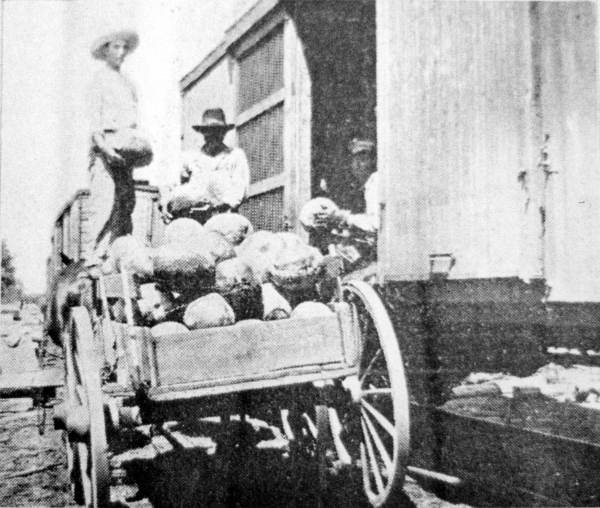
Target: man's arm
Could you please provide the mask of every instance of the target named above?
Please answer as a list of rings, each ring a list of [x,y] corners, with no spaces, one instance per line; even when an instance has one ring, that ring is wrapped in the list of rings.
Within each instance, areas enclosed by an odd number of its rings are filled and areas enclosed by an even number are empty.
[[[364,193],[366,208],[365,213],[357,214],[352,214],[348,211],[340,211],[340,219],[349,226],[358,228],[368,233],[377,233],[379,224],[379,220],[378,173],[373,173],[366,182]]]

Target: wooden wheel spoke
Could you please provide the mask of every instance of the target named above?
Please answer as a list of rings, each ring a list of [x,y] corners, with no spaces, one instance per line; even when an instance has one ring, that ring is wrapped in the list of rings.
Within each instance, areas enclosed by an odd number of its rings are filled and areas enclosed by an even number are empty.
[[[362,441],[360,445],[361,470],[362,470],[363,483],[367,492],[371,492],[371,484],[369,472],[369,466],[368,461],[366,456],[365,445]]]
[[[387,395],[391,396],[392,392],[391,388],[380,388],[373,387],[373,388],[362,389],[361,393],[363,396],[374,395]]]
[[[367,428],[371,435],[374,441],[376,447],[385,465],[386,471],[386,476],[389,477],[389,473],[392,469],[393,462],[382,440],[370,419],[365,410],[361,408],[362,416]]]
[[[90,500],[92,497],[92,482],[91,484],[89,473],[91,465],[87,446],[82,443],[77,443],[77,450],[79,462],[80,474],[84,496],[85,500]]]
[[[310,432],[315,439],[317,438],[317,434],[318,434],[316,425],[315,424],[309,416],[308,414],[304,413],[302,415],[306,422]]]
[[[378,491],[381,492],[384,490],[384,486],[383,481],[376,457],[374,451],[372,441],[368,431],[365,425],[364,421],[361,420],[361,424],[368,455],[368,461],[370,465],[370,469],[375,479],[376,486]]]
[[[380,424],[383,429],[387,431],[392,438],[396,438],[396,432],[393,423],[389,420],[378,410],[365,400],[361,398],[361,403],[368,412],[373,415],[376,421]]]
[[[373,357],[370,361],[367,367],[360,378],[360,383],[362,384],[363,382],[370,373],[376,362],[379,356],[380,356],[382,352],[381,348],[379,348]]]
[[[88,407],[87,406],[87,397],[85,392],[85,388],[81,385],[77,385],[75,389],[76,393],[77,393],[77,397],[79,400],[80,405]]]
[[[349,465],[352,464],[352,459],[341,438],[342,431],[342,427],[337,411],[333,408],[328,408],[329,416],[330,428],[339,461],[343,464]]]

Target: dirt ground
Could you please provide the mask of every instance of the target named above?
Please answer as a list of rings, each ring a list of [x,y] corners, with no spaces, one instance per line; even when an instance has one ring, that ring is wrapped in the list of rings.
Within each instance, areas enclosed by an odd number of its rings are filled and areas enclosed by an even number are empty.
[[[27,506],[36,505],[59,506],[69,505],[70,495],[61,435],[49,429],[43,436],[38,433],[37,419],[41,416],[32,408],[31,399],[0,400],[0,454],[2,461],[0,468],[0,506]]]
[[[231,459],[223,461],[223,457],[210,457],[183,450],[179,450],[149,461],[134,460],[129,463],[127,484],[113,486],[111,494],[115,506],[143,507],[162,506],[315,506],[315,493],[306,464],[296,464],[292,472],[291,465],[267,452],[245,457],[245,465]],[[0,400],[0,454],[3,458],[0,468],[0,506],[71,506],[72,502],[66,466],[62,433],[52,429],[51,422],[47,422],[44,435],[38,433],[39,412],[31,407],[31,399]],[[401,499],[399,506],[436,507],[467,506],[445,502],[423,488],[409,477],[405,485],[406,499]],[[360,506],[357,490],[344,483],[350,478],[333,479],[328,506]],[[301,483],[297,483],[299,475],[306,476]],[[359,478],[353,478],[354,487],[358,486]],[[139,483],[129,483],[136,477]]]
[[[318,506],[318,496],[314,465],[310,458],[293,460],[281,448],[252,446],[242,450],[230,445],[221,425],[204,424],[191,433],[198,439],[199,432],[205,434],[200,439],[204,445],[196,448],[167,447],[157,454],[152,436],[142,432],[128,437],[130,443],[137,440],[135,454],[114,456],[111,463],[119,462],[111,496],[114,506],[144,507],[149,506],[233,506],[238,507],[279,506]],[[51,408],[47,412],[44,422],[42,412],[27,398],[13,399],[3,398],[0,404],[0,506],[68,506],[72,503],[62,433],[53,429]],[[38,369],[32,338],[40,335],[42,325],[33,318],[19,322],[3,323],[0,345],[0,380],[12,373]],[[364,507],[360,500],[361,481],[359,474],[349,472],[332,476],[324,498],[326,507]],[[399,500],[398,506],[441,507],[460,506],[442,500],[408,477],[405,484],[405,496]],[[252,426],[250,430],[256,443],[265,439],[264,430]],[[14,334],[21,334],[21,340],[16,342]],[[39,434],[40,425],[45,432]]]

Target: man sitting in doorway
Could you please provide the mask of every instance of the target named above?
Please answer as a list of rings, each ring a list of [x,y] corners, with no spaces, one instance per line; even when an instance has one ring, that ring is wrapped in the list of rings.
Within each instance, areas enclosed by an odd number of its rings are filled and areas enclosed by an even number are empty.
[[[203,223],[215,213],[230,211],[236,211],[246,194],[249,186],[249,169],[246,156],[242,148],[231,148],[224,143],[224,136],[235,126],[226,122],[223,110],[218,108],[204,110],[201,123],[192,125],[193,129],[203,135],[204,143],[200,149],[187,152],[184,155],[181,184],[173,189],[166,197],[163,210],[168,218],[191,216]]]
[[[354,138],[350,142],[348,147],[351,157],[350,171],[344,185],[352,199],[349,210],[337,210],[334,215],[340,222],[368,233],[376,234],[378,227],[379,216],[378,203],[378,174],[376,164],[375,145],[371,140]]]
[[[376,238],[379,224],[378,175],[376,168],[375,144],[371,140],[354,138],[350,142],[348,147],[351,157],[350,169],[344,181],[343,190],[344,194],[353,197],[349,203],[351,209],[342,209],[328,199],[316,198],[305,205],[300,214],[300,221],[304,228],[311,233],[319,246],[324,250],[326,246],[335,244],[335,251],[344,258],[344,271],[364,270],[366,266],[370,275],[373,271],[372,264],[376,257]]]

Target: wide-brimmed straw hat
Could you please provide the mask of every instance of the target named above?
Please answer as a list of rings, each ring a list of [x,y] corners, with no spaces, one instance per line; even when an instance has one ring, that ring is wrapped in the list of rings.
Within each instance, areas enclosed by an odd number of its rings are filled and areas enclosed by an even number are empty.
[[[128,54],[134,51],[139,44],[139,35],[133,30],[129,30],[125,29],[123,30],[113,31],[100,37],[95,40],[91,47],[91,54],[96,59],[103,60],[105,59],[104,48],[107,44],[116,40],[121,40],[125,41],[128,47]]]
[[[224,111],[220,108],[214,108],[205,110],[202,116],[201,123],[192,125],[193,129],[200,132],[216,128],[228,130],[232,129],[236,126],[233,124],[228,124],[225,119]]]

